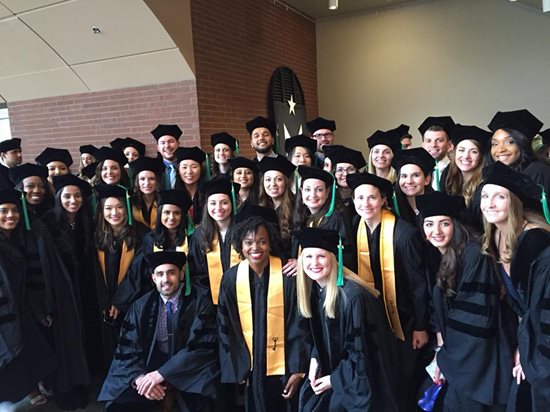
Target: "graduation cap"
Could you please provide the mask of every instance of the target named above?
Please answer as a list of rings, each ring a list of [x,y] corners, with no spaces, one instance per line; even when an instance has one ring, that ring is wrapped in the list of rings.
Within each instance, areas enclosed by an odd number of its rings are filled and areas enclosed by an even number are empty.
[[[259,171],[258,162],[256,162],[250,159],[243,157],[235,157],[237,158],[233,158],[229,159],[230,166],[233,171],[238,168],[247,168],[251,170],[255,173],[259,173]]]
[[[130,163],[130,167],[132,167],[133,171],[133,176],[137,176],[140,172],[145,171],[151,171],[159,176],[163,173],[164,167],[163,163],[158,158],[154,158],[143,156],[138,158],[134,161]]]
[[[131,208],[129,191],[124,186],[118,185],[113,185],[99,184],[95,186],[97,193],[97,199],[98,201],[102,199],[111,197],[123,199],[125,200],[129,225],[132,225],[133,223]]]
[[[276,128],[275,123],[271,120],[261,116],[258,116],[251,120],[246,123],[246,128],[249,134],[252,135],[253,131],[257,128],[263,127],[269,130],[274,138],[276,134]]]
[[[314,167],[300,165],[297,170],[299,175],[302,179],[302,185],[305,180],[310,179],[317,179],[325,182],[328,187],[332,185],[335,180],[332,174],[324,170]]]
[[[240,185],[236,183],[233,183],[227,179],[215,179],[206,183],[201,187],[205,199],[214,194],[225,194],[231,197],[233,192],[238,192],[240,189]]]
[[[500,161],[498,161],[493,164],[484,168],[483,171],[483,185],[488,184],[494,184],[505,188],[513,193],[525,204],[533,208],[534,203],[539,202],[542,196],[541,187],[534,182],[531,178],[523,173],[514,170]]]
[[[334,145],[326,147],[325,145],[324,150],[325,154],[330,160],[332,163],[334,169],[338,163],[348,163],[353,165],[356,169],[360,169],[366,166],[366,162],[362,153],[362,152],[340,145]]]
[[[387,197],[388,199],[392,197],[393,193],[393,187],[390,181],[384,178],[375,175],[370,173],[365,172],[361,173],[348,174],[346,178],[348,185],[353,192],[357,187],[365,184],[374,186],[378,188],[382,195]]]
[[[450,116],[438,116],[440,117],[431,116],[426,118],[422,124],[420,125],[418,129],[422,137],[423,137],[425,133],[430,127],[435,126],[441,127],[448,135],[450,131],[456,124]]]
[[[166,264],[173,264],[181,270],[187,261],[186,255],[184,252],[172,251],[165,251],[161,251],[150,253],[144,256],[145,260],[150,268],[154,271],[157,267]]]
[[[175,155],[178,163],[184,160],[193,160],[200,164],[201,164],[205,161],[207,156],[206,153],[196,146],[192,147],[180,147],[176,150]]]
[[[309,122],[307,122],[306,126],[309,132],[313,135],[317,130],[326,129],[331,130],[333,133],[336,129],[336,124],[334,120],[329,120],[321,117],[317,117],[317,118]]]
[[[310,153],[314,154],[317,149],[317,141],[303,134],[301,134],[289,138],[285,140],[285,153],[290,154],[294,148],[299,147],[303,147],[309,150]]]
[[[19,206],[21,202],[21,191],[13,189],[3,189],[5,190],[0,190],[0,205],[3,204],[15,204]],[[12,150],[14,149],[9,149]]]
[[[216,133],[211,135],[211,144],[213,148],[218,144],[222,143],[228,146],[229,146],[232,151],[235,151],[238,145],[238,143],[237,139],[228,133],[226,132],[219,132],[221,133]]]
[[[178,141],[183,132],[177,125],[170,125],[160,124],[150,132],[157,141],[163,136],[167,136],[166,135],[174,137]]]
[[[283,156],[277,156],[276,158],[264,156],[259,163],[260,170],[264,173],[268,171],[274,170],[283,173],[286,177],[290,177],[295,170],[296,166]]]
[[[94,156],[97,162],[103,162],[106,160],[112,160],[118,163],[122,169],[127,162],[127,159],[123,153],[119,150],[116,150],[110,147],[104,146],[96,150]]]
[[[19,138],[14,138],[10,139],[4,140],[0,142],[0,152],[5,152],[18,149],[21,149],[21,139]]]
[[[87,153],[92,155],[93,156],[97,150],[97,149],[98,148],[93,145],[82,145],[79,147],[79,151],[81,155]]]
[[[459,143],[464,140],[475,140],[479,142],[481,147],[481,152],[484,152],[487,144],[490,139],[491,139],[492,135],[489,131],[484,130],[476,126],[470,125],[466,125],[456,124],[450,132],[449,136],[455,146]]]
[[[44,166],[29,163],[25,163],[9,169],[9,176],[11,181],[16,185],[28,177],[35,176],[45,179],[48,177],[48,169]]]
[[[137,140],[130,137],[125,138],[117,138],[111,141],[110,144],[113,149],[123,151],[128,147],[132,147],[136,149],[140,156],[145,156],[145,145]]]
[[[159,193],[158,207],[165,204],[174,205],[180,208],[183,213],[187,214],[188,211],[192,204],[192,200],[189,196],[186,191],[180,190],[164,190]]]
[[[400,138],[402,137],[395,133],[386,132],[378,130],[370,136],[367,140],[367,144],[370,150],[371,149],[378,145],[384,145],[389,147],[394,154],[396,151],[401,149],[401,145]]]
[[[493,132],[495,132],[500,129],[510,129],[518,131],[524,135],[531,142],[535,136],[543,127],[543,123],[530,112],[524,109],[505,112],[497,112],[487,127]]]
[[[277,227],[279,224],[277,215],[274,209],[266,207],[255,205],[247,205],[240,210],[235,217],[235,223],[237,224],[249,219],[254,216],[258,217],[267,222],[272,224]]]
[[[409,150],[402,150],[397,152],[394,156],[392,160],[392,165],[396,170],[400,170],[403,165],[410,164],[414,164],[420,167],[423,172],[424,172],[425,176],[429,176],[433,170],[435,166],[435,161],[431,155],[423,148],[414,148]]]
[[[69,167],[73,164],[73,160],[71,154],[67,149],[62,149],[46,147],[35,159],[35,161],[42,166],[46,166],[50,163],[55,161],[59,161]]]
[[[542,138],[542,143],[545,145],[550,144],[550,129],[547,129],[539,133]]]
[[[74,175],[71,174],[52,176],[52,182],[56,193],[63,189],[64,187],[69,186],[77,186],[80,190],[83,197],[87,197],[92,194],[92,190],[90,185],[86,182]]]
[[[408,125],[402,124],[401,125],[393,129],[387,130],[386,133],[397,136],[399,140],[404,136],[408,135],[409,136],[410,136],[409,131],[410,127]]]
[[[97,167],[99,163],[99,162],[96,161],[88,165],[81,170],[82,175],[88,178],[89,179],[93,178],[96,172]]]
[[[460,211],[466,207],[464,199],[462,196],[449,195],[439,191],[435,191],[426,194],[417,196],[416,199],[416,205],[423,218],[434,216],[441,216],[458,217]]]

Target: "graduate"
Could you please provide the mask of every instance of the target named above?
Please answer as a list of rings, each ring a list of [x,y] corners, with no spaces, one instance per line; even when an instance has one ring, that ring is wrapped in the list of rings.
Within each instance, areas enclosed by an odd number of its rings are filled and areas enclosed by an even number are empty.
[[[94,145],[81,145],[79,148],[80,158],[79,163],[79,167],[77,176],[82,179],[87,181],[88,183],[93,184],[91,181],[92,179],[87,176],[84,172],[85,168],[96,162],[94,154],[97,149]]]
[[[370,150],[367,163],[368,165],[367,169],[369,173],[385,178],[393,184],[397,178],[396,170],[390,165],[396,151],[401,150],[401,144],[399,140],[399,133],[385,132],[378,130],[367,139],[367,143]]]
[[[97,162],[99,162],[96,169],[96,184],[113,185],[121,185],[127,188],[131,187],[130,179],[124,167],[127,161],[123,153],[110,147],[105,146],[98,149],[94,154]]]
[[[217,341],[215,312],[209,298],[194,288],[188,294],[184,283],[186,258],[185,253],[173,251],[161,251],[146,255],[145,259],[150,268],[151,278],[156,288],[143,296],[133,304],[124,321],[114,358],[98,399],[106,402],[106,411],[151,411],[161,406],[168,410],[177,403],[180,411],[211,411],[216,395],[219,378],[219,365],[216,355]]]
[[[164,166],[164,169],[161,177],[162,181],[162,189],[166,190],[175,188],[177,175],[178,175],[177,168],[176,151],[179,146],[179,140],[183,133],[179,126],[174,124],[172,125],[158,124],[156,128],[151,131],[151,133],[157,143],[157,150],[159,158],[161,158]]]
[[[507,410],[544,411],[550,407],[550,364],[548,356],[550,336],[547,326],[549,314],[547,300],[549,293],[548,286],[550,271],[548,263],[550,255],[550,228],[544,192],[531,178],[514,170],[499,161],[483,170],[483,184],[481,198],[481,208],[484,220],[484,234],[482,238],[482,252],[493,258],[505,288],[507,301],[516,313],[520,323],[518,331],[518,347],[514,355],[514,366],[512,372],[514,379]],[[542,209],[546,216],[546,222],[539,213]]]
[[[222,383],[246,384],[245,405],[247,411],[280,411],[289,410],[292,404],[296,405],[299,387],[307,369],[309,360],[306,351],[307,326],[304,320],[300,320],[296,305],[295,277],[284,276],[282,272],[283,263],[281,259],[276,216],[271,209],[253,208],[239,214],[240,223],[234,228],[233,243],[243,261],[227,270],[222,278],[218,303],[218,319],[220,342],[219,351]]]
[[[275,158],[279,156],[276,151],[276,144],[275,140],[276,136],[276,124],[270,119],[265,118],[261,116],[258,116],[246,123],[246,128],[250,136],[250,143],[255,152],[255,156],[252,160],[259,162],[265,157],[270,157]]]
[[[325,146],[333,145],[334,141],[334,132],[336,129],[336,121],[327,119],[320,117],[318,117],[306,124],[308,131],[313,139],[315,139],[317,143],[317,148],[315,156],[315,161],[313,164],[314,167],[322,168],[324,162],[325,154],[324,150]]]
[[[292,162],[295,166],[317,166],[312,164],[315,156],[317,145],[317,141],[305,135],[301,134],[285,139],[285,150],[288,160]]]
[[[238,157],[229,160],[231,167],[232,181],[240,185],[238,196],[238,209],[245,207],[249,204],[254,205],[258,205],[259,191],[259,187],[260,181],[258,163],[243,157]]]
[[[399,387],[399,403],[401,410],[413,410],[416,392],[417,376],[421,371],[421,349],[425,347],[428,341],[428,297],[422,249],[418,232],[414,227],[396,216],[387,209],[387,202],[393,192],[391,184],[387,179],[366,173],[355,173],[347,176],[348,184],[353,192],[354,202],[358,217],[354,223],[350,242],[351,254],[356,258],[347,266],[369,285],[380,292],[386,310],[388,323],[394,335],[394,343],[398,358],[396,369]]]
[[[134,221],[148,229],[154,229],[156,222],[158,203],[158,195],[161,185],[160,177],[162,172],[162,164],[159,159],[142,156],[130,164],[134,178],[133,186],[134,190],[132,197],[132,214]]]
[[[12,138],[0,142],[0,190],[11,188],[13,188],[13,184],[9,177],[9,169],[22,163],[21,138]]]
[[[48,173],[48,179],[51,183],[51,177],[54,176],[68,174],[70,173],[70,166],[74,163],[70,152],[66,149],[60,149],[47,147],[34,159],[39,165],[47,167]]]
[[[15,189],[25,192],[26,204],[31,220],[35,220],[41,217],[47,211],[51,209],[54,205],[54,196],[51,185],[48,180],[48,171],[46,167],[28,163],[25,163],[9,169],[9,175]]]
[[[511,372],[515,337],[512,332],[514,323],[513,313],[500,295],[500,283],[490,258],[482,254],[479,241],[472,237],[458,219],[460,213],[465,207],[464,198],[438,192],[417,196],[417,202],[422,218],[423,233],[426,239],[440,254],[440,264],[434,270],[436,284],[433,289],[433,304],[435,312],[437,340],[433,381],[438,385],[446,384],[445,411],[504,411],[512,378]],[[437,399],[442,402],[442,392]]]
[[[199,186],[203,181],[207,181],[209,175],[207,158],[207,154],[196,146],[191,148],[185,147],[181,147],[176,150],[175,154],[177,161],[176,165],[177,175],[175,188],[179,190],[185,190],[192,201],[192,205],[189,211],[189,215],[196,227],[201,222],[203,203],[200,194]]]
[[[131,163],[135,161],[139,158],[145,156],[145,145],[137,140],[129,137],[124,138],[117,138],[113,140],[109,143],[112,148],[119,151],[123,153],[127,160],[125,167],[128,168]]]
[[[230,159],[234,157],[235,152],[238,152],[238,143],[237,139],[226,132],[211,134],[211,144],[213,151],[212,178],[223,178],[230,179],[230,174],[231,168]]]
[[[297,281],[298,308],[302,317],[308,319],[313,343],[308,378],[302,387],[300,395],[300,411],[398,411],[395,401],[392,357],[391,350],[392,335],[386,323],[384,310],[377,298],[379,294],[364,281],[344,267],[337,257],[341,243],[337,231],[307,227],[296,234],[302,249],[299,261]]]

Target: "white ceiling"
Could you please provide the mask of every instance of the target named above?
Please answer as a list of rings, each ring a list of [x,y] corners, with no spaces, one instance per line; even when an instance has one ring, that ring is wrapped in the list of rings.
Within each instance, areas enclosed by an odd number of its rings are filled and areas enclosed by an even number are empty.
[[[0,0],[0,103],[60,95],[97,91],[193,79],[194,74],[179,49],[156,17],[142,0]],[[93,26],[100,28],[100,34],[93,34]]]

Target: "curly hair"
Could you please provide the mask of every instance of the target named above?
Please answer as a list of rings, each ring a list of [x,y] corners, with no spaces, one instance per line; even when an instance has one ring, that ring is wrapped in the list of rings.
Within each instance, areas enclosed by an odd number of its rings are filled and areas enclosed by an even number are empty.
[[[282,251],[281,246],[282,246],[280,234],[278,228],[273,223],[265,221],[265,220],[258,216],[251,216],[251,217],[235,225],[232,229],[230,239],[236,252],[239,253],[240,258],[243,260],[245,259],[242,252],[242,242],[247,235],[252,233],[255,234],[261,225],[267,230],[269,238],[270,248],[270,256],[281,257],[282,255]]]

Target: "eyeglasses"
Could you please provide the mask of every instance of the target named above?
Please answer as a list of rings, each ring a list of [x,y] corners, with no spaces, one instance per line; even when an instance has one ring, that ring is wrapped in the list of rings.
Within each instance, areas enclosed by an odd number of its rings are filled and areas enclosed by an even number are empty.
[[[338,167],[340,168],[336,168],[335,173],[336,174],[343,174],[345,171],[346,173],[347,174],[351,174],[356,173],[356,168],[352,167],[344,168]]]
[[[329,133],[322,133],[314,134],[312,137],[316,139],[324,138],[328,137],[333,136],[333,133],[331,132],[327,132]]]

